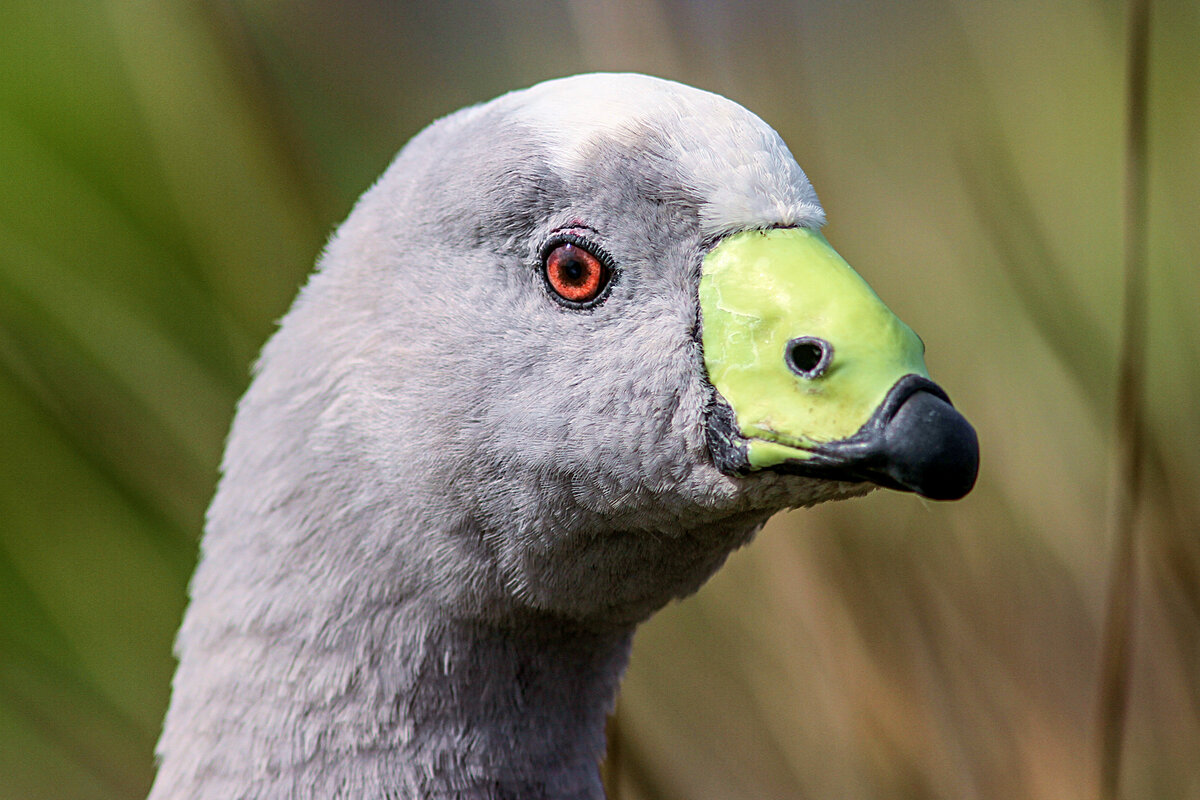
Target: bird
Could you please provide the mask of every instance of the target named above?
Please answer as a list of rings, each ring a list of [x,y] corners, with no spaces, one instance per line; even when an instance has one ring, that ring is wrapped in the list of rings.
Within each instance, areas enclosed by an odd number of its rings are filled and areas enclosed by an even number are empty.
[[[605,732],[637,626],[661,607],[693,593],[776,512],[891,488],[945,501],[968,494],[978,471],[978,435],[925,370],[923,343],[828,243],[818,195],[779,134],[752,112],[718,94],[639,74],[593,73],[550,80],[444,116],[411,139],[332,235],[308,280],[264,348],[234,417],[175,648],[178,661],[149,798],[601,799]]]

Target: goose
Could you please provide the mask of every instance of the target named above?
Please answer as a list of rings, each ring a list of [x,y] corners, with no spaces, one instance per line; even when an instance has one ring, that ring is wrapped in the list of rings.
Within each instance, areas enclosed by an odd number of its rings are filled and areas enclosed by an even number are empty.
[[[638,624],[667,603],[692,593],[776,511],[861,495],[879,486],[956,500],[971,490],[979,463],[976,433],[926,372],[923,343],[827,243],[818,196],[777,132],[729,99],[673,82],[635,74],[588,74],[545,82],[442,117],[412,139],[334,233],[311,276],[262,353],[232,426],[175,650],[178,664],[159,745],[151,800],[182,798],[600,798],[604,731]]]

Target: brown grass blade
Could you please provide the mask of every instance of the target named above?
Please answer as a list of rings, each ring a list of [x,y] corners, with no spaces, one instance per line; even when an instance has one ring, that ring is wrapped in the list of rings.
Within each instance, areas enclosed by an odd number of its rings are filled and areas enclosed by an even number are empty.
[[[1126,240],[1123,324],[1117,383],[1114,467],[1110,527],[1114,546],[1101,657],[1098,708],[1098,798],[1112,800],[1119,796],[1122,754],[1128,711],[1134,649],[1137,591],[1137,564],[1136,519],[1141,495],[1145,432],[1142,393],[1146,347],[1147,141],[1146,133],[1150,0],[1130,0],[1128,7],[1128,60],[1125,225]]]

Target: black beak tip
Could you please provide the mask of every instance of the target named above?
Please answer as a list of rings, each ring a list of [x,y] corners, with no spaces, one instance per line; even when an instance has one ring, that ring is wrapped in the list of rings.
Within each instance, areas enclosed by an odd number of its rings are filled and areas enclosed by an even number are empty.
[[[944,399],[928,391],[915,391],[900,405],[883,431],[883,450],[887,461],[882,471],[902,487],[932,500],[955,500],[964,497],[974,487],[979,467],[979,447],[977,434],[969,422]]]
[[[941,388],[924,376],[910,374],[897,381],[870,419],[854,436],[815,448],[807,459],[791,459],[767,468],[771,471],[833,481],[869,482],[899,491],[910,491],[932,500],[958,500],[972,491],[979,468],[979,445],[976,431],[953,406]],[[747,457],[746,440],[739,434],[733,409],[721,400],[710,407],[706,427],[708,444],[716,466],[725,474],[740,475],[753,471]]]

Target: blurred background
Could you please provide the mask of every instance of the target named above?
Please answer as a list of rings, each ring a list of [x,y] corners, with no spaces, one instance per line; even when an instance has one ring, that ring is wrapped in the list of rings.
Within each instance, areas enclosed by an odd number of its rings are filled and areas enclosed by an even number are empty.
[[[1120,343],[1126,54],[1124,5],[1098,1],[779,2],[768,0],[393,3],[382,0],[198,0],[191,2],[4,0],[0,4],[0,798],[143,798],[174,664],[170,651],[227,427],[251,363],[337,223],[407,139],[435,117],[546,78],[590,70],[640,70],[722,93],[752,109],[781,133],[816,186],[829,215],[828,238],[927,343],[930,370],[980,432],[984,467],[973,495],[948,505],[893,493],[779,516],[694,598],[666,609],[640,631],[620,704],[610,782],[619,798],[1086,798],[1094,788],[1098,674],[1110,561],[1116,366]],[[1149,83],[1149,328],[1145,362],[1144,494],[1137,520],[1138,589],[1122,782],[1126,798],[1200,798],[1200,145],[1200,3],[1169,0],[1154,3]]]

